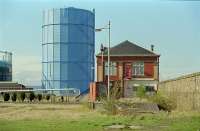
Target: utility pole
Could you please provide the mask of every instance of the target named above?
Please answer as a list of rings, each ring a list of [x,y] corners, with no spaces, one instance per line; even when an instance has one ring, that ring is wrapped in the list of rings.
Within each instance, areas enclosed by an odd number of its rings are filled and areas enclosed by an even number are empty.
[[[108,50],[107,54],[108,58],[107,57],[108,63],[107,61],[108,65],[107,80],[108,81],[107,84],[107,98],[109,101],[110,97],[110,51],[111,37],[111,24],[110,19],[108,25],[106,25],[106,27],[95,29],[96,32],[103,31],[101,30],[108,29],[109,30],[108,34],[109,32],[108,36],[109,35]]]

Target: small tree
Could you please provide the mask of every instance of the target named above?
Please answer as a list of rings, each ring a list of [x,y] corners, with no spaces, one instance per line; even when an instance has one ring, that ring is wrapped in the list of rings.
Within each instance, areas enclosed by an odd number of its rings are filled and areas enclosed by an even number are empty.
[[[4,101],[9,101],[10,97],[9,93],[5,93],[4,96]]]
[[[11,98],[13,102],[16,102],[17,96],[17,94],[15,93],[13,93]]]
[[[40,102],[42,99],[42,94],[38,94],[37,97]]]
[[[22,102],[24,101],[26,96],[25,93],[26,92],[22,92],[21,94],[20,92],[20,98]]]
[[[49,93],[46,97],[46,100],[49,101],[50,97]]]
[[[33,99],[34,101],[35,96],[34,92],[31,92],[29,96],[29,100],[32,102]]]

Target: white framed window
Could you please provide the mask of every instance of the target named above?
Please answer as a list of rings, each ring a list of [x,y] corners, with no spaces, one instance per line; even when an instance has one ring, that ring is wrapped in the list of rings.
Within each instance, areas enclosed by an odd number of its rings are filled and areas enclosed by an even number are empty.
[[[110,75],[115,76],[117,75],[117,63],[115,62],[110,62]],[[108,62],[105,62],[104,68],[105,74],[106,75],[108,75]]]
[[[133,64],[132,73],[133,76],[139,76],[137,75],[143,76],[144,74],[144,62],[140,62],[142,61],[138,62],[134,62]]]

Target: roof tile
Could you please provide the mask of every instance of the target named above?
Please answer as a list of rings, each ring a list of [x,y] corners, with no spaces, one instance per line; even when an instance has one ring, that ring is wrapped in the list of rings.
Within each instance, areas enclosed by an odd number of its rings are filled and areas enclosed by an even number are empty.
[[[122,42],[119,44],[115,46],[110,48],[110,55],[113,56],[160,56],[151,51],[137,45],[127,40],[123,42]],[[104,53],[104,55],[107,55],[107,50],[105,50]],[[97,56],[101,55],[101,54],[100,52]]]

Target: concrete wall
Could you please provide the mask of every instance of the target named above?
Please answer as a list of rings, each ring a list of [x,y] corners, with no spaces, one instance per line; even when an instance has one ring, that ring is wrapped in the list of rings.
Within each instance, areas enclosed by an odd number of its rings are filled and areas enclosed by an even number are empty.
[[[196,73],[194,73],[189,75],[183,76],[178,78],[165,81],[159,83],[159,92],[160,92],[168,97],[173,98],[174,101],[176,101],[178,110],[200,110],[200,72]]]

